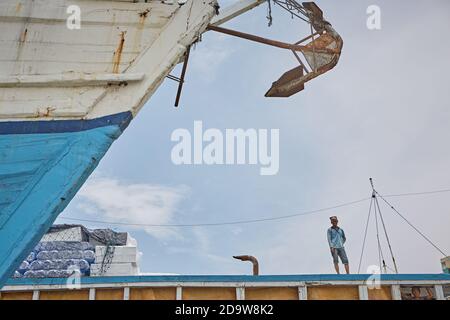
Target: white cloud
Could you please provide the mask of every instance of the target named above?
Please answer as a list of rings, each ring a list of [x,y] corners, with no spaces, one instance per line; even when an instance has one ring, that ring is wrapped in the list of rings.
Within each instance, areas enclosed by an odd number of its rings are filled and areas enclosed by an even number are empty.
[[[206,39],[195,46],[192,52],[191,67],[192,72],[201,76],[196,78],[206,82],[212,82],[218,74],[218,69],[223,65],[224,61],[232,55],[234,51],[233,47],[229,43],[229,37],[219,34],[208,35],[208,34],[203,37]]]
[[[170,224],[180,202],[187,194],[188,188],[184,186],[174,188],[157,185],[141,183],[132,184],[123,182],[113,178],[103,177],[92,177],[79,192],[79,209],[90,215],[95,216],[96,220],[101,220],[124,223],[137,224]],[[149,227],[130,227],[131,228],[137,228],[145,230],[149,234],[160,239],[165,239],[178,235],[173,228]]]

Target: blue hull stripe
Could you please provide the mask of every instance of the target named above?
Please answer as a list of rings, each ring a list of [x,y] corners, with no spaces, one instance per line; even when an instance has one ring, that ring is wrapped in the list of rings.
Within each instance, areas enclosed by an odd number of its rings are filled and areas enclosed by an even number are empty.
[[[127,112],[92,120],[65,121],[9,122],[0,124],[0,184],[0,288],[36,245],[58,216],[68,204],[96,167],[111,145],[121,134],[132,118],[131,113]]]
[[[244,275],[184,275],[150,276],[123,276],[101,277],[81,277],[81,284],[105,284],[132,283],[136,284],[141,283],[170,282],[178,283],[189,282],[290,282],[317,282],[322,281],[326,282],[331,281],[360,281],[363,283],[372,275],[366,274],[352,274],[348,275],[344,274],[308,274],[306,275],[262,275],[258,276]],[[380,281],[400,281],[411,282],[442,281],[450,284],[450,274],[380,274]],[[15,286],[16,285],[62,285],[66,284],[67,279],[61,278],[43,278],[39,279],[33,278],[21,278],[17,279],[9,279],[7,285]]]
[[[119,127],[123,131],[128,125],[132,119],[132,115],[130,111],[111,115],[110,115],[94,119],[82,120],[59,120],[37,121],[14,121],[0,122],[0,134],[26,134],[49,133],[76,132],[88,130],[100,127],[115,125]]]

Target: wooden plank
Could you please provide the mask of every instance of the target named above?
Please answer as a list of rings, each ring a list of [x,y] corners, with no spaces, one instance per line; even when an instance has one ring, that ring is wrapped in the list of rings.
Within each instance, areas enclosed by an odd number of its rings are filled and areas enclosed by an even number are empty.
[[[308,300],[359,300],[359,293],[358,286],[309,286],[308,289]]]
[[[184,287],[182,295],[183,300],[236,300],[236,292],[235,288],[215,287]]]
[[[124,290],[122,289],[97,289],[96,292],[96,300],[123,300],[124,296]]]
[[[10,86],[19,87],[34,87],[45,86],[43,87],[52,86],[70,87],[79,86],[103,86],[109,83],[116,83],[140,81],[144,78],[144,74],[142,73],[133,74],[129,73],[122,74],[104,73],[91,74],[85,73],[72,72],[68,73],[51,74],[41,75],[0,76],[0,87]]]
[[[176,288],[172,287],[172,288],[168,287],[164,288],[130,288],[130,300],[176,300]]]
[[[90,111],[93,106],[103,95],[105,90],[103,87],[75,88],[47,88],[44,90],[38,87],[33,88],[2,88],[2,96],[0,99],[0,109],[2,110],[0,117],[9,119],[22,117],[37,118],[42,115],[47,118],[58,117],[83,117]],[[22,94],[26,89],[26,95]]]
[[[214,17],[211,22],[211,25],[217,26],[222,24],[248,11],[258,6],[263,3],[266,3],[266,0],[241,0],[221,10],[219,15]]]
[[[298,300],[299,298],[298,291],[298,287],[266,287],[260,288],[254,287],[246,288],[246,294],[245,299],[248,300]]]
[[[2,0],[0,3],[0,19],[12,21],[45,22],[49,24],[62,23],[65,25],[69,15],[66,11],[70,5],[75,5],[81,8],[81,15],[82,25],[106,23],[113,24],[142,24],[146,20],[150,20],[154,18],[168,18],[180,7],[176,4],[172,5],[163,4],[159,1],[153,1],[146,3],[128,3],[121,1],[112,2],[89,0],[51,0],[51,6],[47,0],[36,0],[23,3],[18,7],[17,0]],[[149,10],[146,19],[141,19],[141,13]]]
[[[32,300],[33,294],[33,292],[31,291],[19,291],[17,292],[3,292],[2,291],[0,300]]]
[[[43,74],[64,71],[106,72],[111,70],[106,68],[111,62],[123,32],[125,39],[120,59],[121,71],[130,65],[138,56],[144,48],[148,48],[154,42],[168,22],[176,6],[163,6],[160,10],[156,10],[149,4],[145,6],[145,10],[139,9],[133,4],[128,4],[126,8],[114,13],[114,8],[98,2],[91,8],[87,9],[81,6],[83,12],[96,12],[82,17],[82,28],[78,30],[71,30],[66,27],[66,14],[63,7],[50,14],[54,8],[43,1],[34,2],[32,10],[11,11],[0,4],[0,20],[4,30],[0,44],[0,68],[3,74]],[[49,20],[42,17],[34,17],[41,11]],[[63,1],[61,7],[75,4]],[[23,19],[18,18],[20,14],[24,14]],[[83,0],[83,4],[89,3]]]
[[[89,290],[53,290],[49,291],[41,291],[40,294],[39,300],[89,300]]]
[[[378,289],[374,288],[375,289],[368,289],[368,299],[371,300],[392,300],[392,296],[391,287],[389,286],[382,286]]]

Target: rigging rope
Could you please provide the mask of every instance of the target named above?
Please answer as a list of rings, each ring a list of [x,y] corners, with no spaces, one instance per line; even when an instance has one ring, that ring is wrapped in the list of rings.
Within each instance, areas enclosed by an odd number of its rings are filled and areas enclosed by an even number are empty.
[[[445,189],[430,191],[395,194],[386,195],[382,196],[373,188],[373,190],[367,219],[365,229],[362,248],[361,251],[358,268],[358,273],[360,273],[367,239],[368,230],[372,209],[374,209],[377,238],[378,257],[380,266],[381,268],[381,261],[386,274],[387,269],[396,273],[398,273],[396,262],[393,253],[390,243],[383,217],[381,213],[380,206],[378,201],[377,196],[379,197],[395,212],[412,227],[423,237],[431,244],[442,254],[445,256],[447,255],[440,249],[428,238],[414,226],[389,203],[385,198],[392,197],[400,197],[424,195],[428,195],[433,194],[450,192],[450,189]],[[378,225],[377,212],[379,212],[381,221],[382,221],[384,232],[387,240],[394,265],[395,270],[391,268],[388,264],[386,264],[380,240],[379,236]]]
[[[360,258],[358,268],[358,274],[360,273],[361,263],[362,265],[362,260],[365,248],[366,238],[367,236],[369,223],[372,209],[373,202],[373,198],[372,196],[369,208],[368,216],[365,229],[363,243]]]
[[[209,226],[213,226],[232,225],[253,223],[260,222],[280,220],[285,219],[306,215],[327,211],[348,206],[366,201],[371,198],[362,199],[337,205],[331,207],[323,208],[315,210],[307,211],[301,213],[282,216],[258,219],[246,220],[235,221],[218,223],[211,223],[189,224],[149,224],[127,223],[107,221],[94,220],[74,218],[65,217],[61,217],[61,219],[69,220],[86,222],[107,224],[116,225],[138,226],[145,227],[188,227]]]
[[[249,220],[242,220],[229,222],[217,223],[189,224],[149,224],[127,223],[116,222],[101,220],[95,220],[76,218],[64,217],[60,217],[60,219],[85,222],[116,225],[136,226],[151,227],[186,227],[209,226],[231,225],[255,223],[259,222],[272,221],[286,219],[309,214],[317,213],[347,206],[348,206],[369,200],[372,198],[365,198],[358,200],[331,207],[319,209],[318,210],[308,211],[302,213],[283,216]],[[392,197],[403,197],[434,194],[439,193],[450,192],[450,189],[446,189],[442,190],[420,192],[386,195],[381,198],[385,201],[387,201],[383,198]]]
[[[385,271],[386,274],[386,264],[384,256],[382,249],[381,243],[379,237],[378,224],[377,213],[377,209],[375,205],[374,207],[376,218],[377,237],[379,252],[379,259],[380,271],[382,267]],[[373,191],[374,202],[378,203],[375,193]],[[378,209],[378,214],[380,215],[381,221],[382,219],[381,211],[379,210]],[[385,228],[386,239],[387,238],[389,244],[389,238],[387,237],[387,233]],[[392,251],[391,254],[392,256]],[[382,261],[382,265],[381,263]]]
[[[281,7],[290,13],[291,13],[292,17],[296,17],[300,19],[309,24],[311,22],[304,9],[301,5],[292,0],[287,0],[283,1],[279,0],[273,0],[273,2]],[[296,10],[299,14],[293,11]],[[305,16],[306,18],[302,17],[301,15]]]
[[[450,189],[442,189],[440,190],[429,191],[421,192],[417,192],[409,193],[384,195],[385,198],[390,197],[399,197],[408,196],[425,195],[441,193],[445,193],[450,192]]]
[[[379,213],[384,231],[388,245],[391,256],[393,262],[394,268],[396,273],[398,273],[398,269],[397,266],[393,252],[390,241],[385,224],[380,208],[379,203],[377,197],[375,197],[375,203],[378,209],[378,213]],[[375,189],[374,192],[376,193]]]
[[[268,11],[267,15],[268,23],[268,27],[271,27],[272,25],[273,20],[272,13],[271,0],[267,0],[268,4]]]
[[[377,241],[378,257],[378,264],[381,270],[382,263],[381,265],[382,260],[381,255],[382,257],[382,252],[380,240],[379,235],[378,218],[378,214],[375,205],[374,209],[375,216],[376,234]]]
[[[381,195],[376,191],[375,191],[378,196],[395,212],[406,222],[417,232],[428,242],[444,256],[448,256],[443,252],[445,251],[442,250],[435,244],[417,228],[392,205]]]

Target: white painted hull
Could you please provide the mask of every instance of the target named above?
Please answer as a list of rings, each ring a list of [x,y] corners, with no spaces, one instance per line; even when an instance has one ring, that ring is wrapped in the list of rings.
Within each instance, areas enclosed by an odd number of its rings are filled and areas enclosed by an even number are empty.
[[[154,1],[134,3],[130,1],[58,0],[1,0],[0,5],[0,25],[2,32],[0,36],[0,120],[90,119],[128,111],[135,115],[177,63],[182,59],[187,47],[197,40],[215,14],[216,0],[199,1],[191,0],[182,6]],[[72,30],[67,27],[67,20],[70,16],[66,10],[70,5],[77,5],[81,10],[81,28]]]
[[[136,3],[129,1],[73,0],[1,0],[0,5],[0,110],[0,287],[40,239],[87,179],[112,144],[119,136],[177,63],[182,60],[187,48],[197,40],[216,13],[216,0],[189,0],[182,6],[154,1]],[[81,28],[73,31],[67,27],[67,9],[71,4],[81,8]]]

